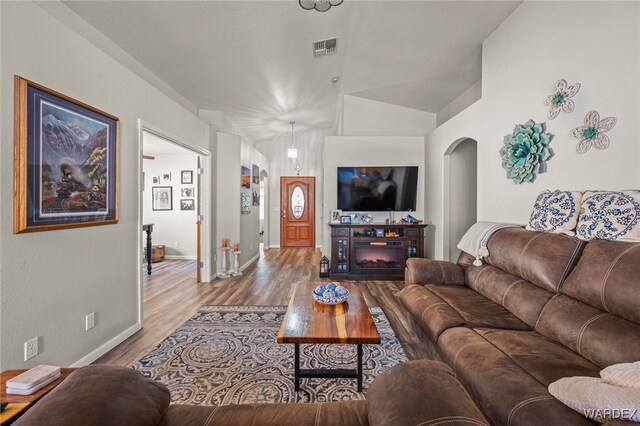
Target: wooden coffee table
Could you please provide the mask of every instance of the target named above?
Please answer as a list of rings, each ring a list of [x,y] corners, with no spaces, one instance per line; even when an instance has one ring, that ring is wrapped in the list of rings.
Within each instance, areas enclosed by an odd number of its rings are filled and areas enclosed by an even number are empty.
[[[364,298],[356,284],[352,282],[345,282],[341,283],[350,291],[347,301],[341,304],[332,306],[319,303],[315,301],[312,294],[313,290],[320,283],[296,283],[284,318],[278,333],[277,343],[294,343],[295,370],[294,374],[295,390],[299,392],[300,378],[357,378],[358,392],[362,392],[362,344],[379,344],[381,340],[378,332]],[[302,344],[357,344],[357,370],[343,369],[300,369],[300,346]]]

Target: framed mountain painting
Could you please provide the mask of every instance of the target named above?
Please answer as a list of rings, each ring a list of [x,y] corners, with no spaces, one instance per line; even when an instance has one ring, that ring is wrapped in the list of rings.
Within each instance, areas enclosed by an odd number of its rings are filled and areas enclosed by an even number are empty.
[[[119,118],[23,78],[15,76],[14,167],[14,233],[42,231],[118,223],[118,164]]]

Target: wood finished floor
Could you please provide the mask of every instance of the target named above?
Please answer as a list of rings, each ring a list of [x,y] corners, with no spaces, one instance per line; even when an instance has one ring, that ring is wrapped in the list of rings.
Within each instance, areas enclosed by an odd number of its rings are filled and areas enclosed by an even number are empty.
[[[144,328],[99,359],[95,363],[130,366],[153,348],[162,340],[192,316],[204,305],[287,305],[289,298],[291,283],[303,281],[328,281],[318,278],[320,251],[313,249],[270,249],[245,270],[242,276],[198,284],[195,281],[195,261],[166,261],[154,264],[154,270],[149,278],[145,273],[144,290]],[[357,281],[369,307],[380,306],[389,320],[409,359],[434,358],[434,351],[413,321],[394,294],[402,288],[402,281]]]

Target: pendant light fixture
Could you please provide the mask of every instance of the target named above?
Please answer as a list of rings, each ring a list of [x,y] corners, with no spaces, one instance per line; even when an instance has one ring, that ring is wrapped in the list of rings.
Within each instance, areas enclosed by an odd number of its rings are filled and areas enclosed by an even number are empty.
[[[292,133],[291,140],[291,148],[288,149],[287,153],[289,158],[293,159],[297,158],[297,149],[294,148],[294,127],[295,121],[290,121],[291,127],[291,135]]]

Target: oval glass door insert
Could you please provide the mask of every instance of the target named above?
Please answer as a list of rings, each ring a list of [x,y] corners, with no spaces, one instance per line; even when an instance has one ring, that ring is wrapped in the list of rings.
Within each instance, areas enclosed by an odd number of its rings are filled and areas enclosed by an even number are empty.
[[[293,191],[291,197],[291,207],[293,215],[296,219],[300,219],[303,215],[305,204],[305,198],[303,190],[300,186],[296,186]]]

